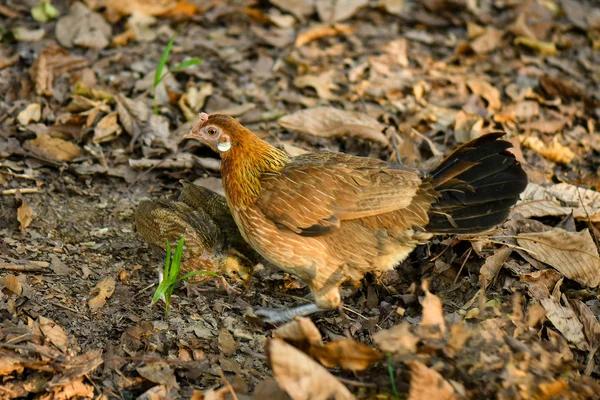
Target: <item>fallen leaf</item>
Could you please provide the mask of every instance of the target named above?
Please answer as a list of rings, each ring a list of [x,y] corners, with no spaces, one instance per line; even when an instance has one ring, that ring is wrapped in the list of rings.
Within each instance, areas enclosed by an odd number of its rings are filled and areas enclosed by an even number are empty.
[[[66,334],[62,327],[61,327],[53,321],[49,319],[39,315],[38,321],[40,329],[44,336],[55,346],[59,349],[64,352],[67,350],[68,339]]]
[[[466,81],[466,83],[469,88],[473,93],[478,95],[487,101],[488,105],[488,109],[493,112],[494,111],[499,111],[502,105],[500,98],[500,93],[498,89],[497,89],[484,79],[480,78],[471,78]]]
[[[55,32],[56,38],[61,45],[68,48],[75,46],[79,46],[98,50],[105,48],[109,45],[112,34],[112,28],[99,13],[93,12],[80,2],[75,2],[71,6],[67,15],[60,18],[57,22]]]
[[[275,379],[281,388],[287,392],[294,400],[326,400],[333,399],[337,400],[354,399],[354,397],[346,387],[341,383],[327,370],[301,351],[279,339],[270,339],[267,343],[267,356]]]
[[[294,79],[294,85],[299,88],[311,87],[315,90],[319,98],[332,101],[340,98],[330,90],[339,89],[338,85],[332,81],[335,71],[329,71],[318,75],[305,75],[299,76]]]
[[[106,5],[122,15],[129,15],[135,12],[137,12],[148,15],[157,16],[163,15],[167,13],[177,6],[178,0],[129,0],[125,1],[119,0],[106,0]]]
[[[480,270],[479,283],[479,287],[483,290],[485,290],[496,276],[512,252],[512,249],[508,247],[502,247],[494,252],[494,254],[488,257],[483,265]]]
[[[42,134],[34,139],[26,141],[23,147],[43,159],[55,163],[70,161],[81,154],[81,149],[75,144],[57,137],[53,137],[48,134]]]
[[[569,301],[583,326],[584,333],[590,348],[594,348],[600,344],[600,324],[597,318],[587,305],[580,300],[576,299],[570,299]]]
[[[461,110],[455,114],[454,135],[457,143],[465,143],[480,136],[484,121],[480,115],[465,112]]]
[[[401,355],[410,354],[416,354],[417,346],[421,339],[414,335],[410,331],[410,324],[406,322],[403,322],[389,329],[376,332],[373,336],[373,340],[382,351]]]
[[[354,32],[354,28],[352,26],[344,24],[336,24],[332,26],[328,25],[320,25],[314,26],[304,31],[300,32],[296,38],[295,47],[300,47],[304,46],[312,41],[323,38],[328,37],[342,35],[350,35]]]
[[[450,337],[445,348],[445,352],[448,356],[453,357],[457,353],[462,350],[465,345],[472,334],[472,329],[468,327],[465,323],[461,321],[455,324],[450,327]]]
[[[321,21],[327,23],[333,23],[345,20],[353,16],[359,9],[368,5],[369,1],[367,0],[320,0],[316,2],[316,8]]]
[[[94,386],[83,382],[83,377],[63,385],[54,387],[49,391],[51,395],[49,398],[56,399],[61,399],[94,398]]]
[[[538,299],[546,311],[546,316],[551,323],[559,330],[568,341],[572,342],[575,346],[581,350],[590,350],[583,331],[583,325],[576,316],[574,311],[568,303],[563,306],[556,300],[550,297]]]
[[[10,291],[18,296],[20,296],[22,292],[22,286],[20,282],[16,276],[11,274],[1,277],[0,278],[0,285],[4,286],[6,288]]]
[[[17,210],[17,218],[20,224],[19,229],[23,231],[30,225],[33,219],[33,210],[28,204],[28,203],[18,190],[15,196],[17,200],[21,201],[21,204]]]
[[[530,135],[530,136],[521,136],[521,144],[526,147],[530,148],[550,160],[558,163],[569,164],[574,159],[575,153],[565,146],[559,143],[557,136],[553,137],[551,144],[547,145],[538,137]]]
[[[312,1],[284,0],[271,0],[270,2],[277,7],[294,15],[301,21],[306,17],[313,13],[314,9],[314,4]]]
[[[458,398],[455,394],[453,387],[436,371],[427,367],[425,364],[417,361],[409,362],[410,370],[410,388],[408,396],[408,400],[453,400]]]
[[[67,50],[57,46],[51,45],[42,50],[34,62],[29,71],[31,78],[35,83],[35,87],[37,95],[53,96],[52,85],[55,77],[63,74],[74,69],[82,68],[86,66],[87,62],[86,58],[72,55]]]
[[[510,213],[514,214],[518,213],[525,218],[549,216],[565,216],[573,213],[574,218],[580,220],[589,220],[593,222],[600,222],[600,193],[594,190],[587,189],[566,183],[561,183],[548,186],[541,186],[534,183],[529,183],[525,190],[521,195],[521,199]]]
[[[422,319],[419,326],[428,327],[439,327],[439,336],[443,336],[446,330],[445,319],[444,321],[442,303],[440,298],[431,293],[428,288],[428,281],[423,281],[422,288],[425,293],[425,296],[421,303],[423,310]]]
[[[111,277],[107,277],[98,283],[90,292],[90,296],[94,296],[87,302],[92,310],[97,309],[103,307],[106,303],[106,299],[112,296],[115,290],[115,279]]]
[[[99,121],[94,130],[93,143],[96,144],[107,142],[115,139],[122,133],[122,129],[117,120],[118,112],[116,111],[105,116]]]
[[[219,332],[218,341],[218,347],[221,352],[226,356],[230,356],[234,353],[237,348],[237,344],[235,340],[229,331],[225,328],[221,328]]]
[[[514,40],[514,45],[522,45],[538,52],[543,55],[554,55],[557,53],[557,49],[555,43],[551,42],[546,42],[538,40],[534,38],[523,36],[517,36]]]
[[[368,140],[372,140],[384,144],[390,143],[383,133],[385,126],[369,115],[358,112],[341,110],[330,107],[317,107],[317,108],[302,110],[290,115],[285,116],[279,119],[278,123],[285,128],[302,132],[321,137],[336,137],[353,136]]]
[[[100,349],[96,349],[87,352],[81,355],[73,356],[67,356],[63,362],[63,366],[64,372],[53,377],[49,384],[50,386],[65,385],[87,375],[92,372],[101,365],[104,361],[102,354],[104,350]]]
[[[517,236],[517,241],[520,247],[526,251],[534,258],[551,266],[568,278],[588,287],[597,287],[600,283],[600,260],[597,248],[588,229],[578,232],[569,232],[559,228],[555,228],[545,232],[522,233]]]
[[[306,343],[310,345],[321,345],[323,344],[321,335],[318,329],[311,320],[310,318],[302,317],[285,324],[278,328],[273,332],[274,337],[296,344],[297,343]]]
[[[179,387],[174,372],[168,364],[164,362],[152,362],[154,363],[149,363],[145,366],[136,368],[136,371],[144,378],[152,382],[169,387],[173,387],[175,388]]]
[[[505,32],[492,28],[486,28],[484,33],[475,38],[470,44],[471,49],[477,54],[484,54],[492,52],[498,48],[502,45],[502,38]]]
[[[319,361],[323,365],[328,368],[335,368],[340,367],[347,370],[354,371],[361,371],[365,370],[383,358],[382,354],[378,351],[359,342],[353,339],[345,338],[330,342],[324,345],[315,345],[310,348],[309,354]]]
[[[41,105],[38,103],[31,103],[24,109],[19,113],[17,117],[17,121],[22,125],[27,125],[33,122],[38,122],[41,118]]]

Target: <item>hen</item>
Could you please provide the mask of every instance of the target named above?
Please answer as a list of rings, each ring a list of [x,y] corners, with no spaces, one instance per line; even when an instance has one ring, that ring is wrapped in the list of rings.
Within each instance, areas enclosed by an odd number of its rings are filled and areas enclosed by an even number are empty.
[[[253,267],[260,257],[243,239],[233,220],[224,197],[210,190],[183,180],[181,181],[183,188],[178,201],[154,199],[142,199],[135,212],[135,223],[137,232],[155,249],[165,251],[166,241],[175,242],[185,236],[183,262],[181,266],[181,274],[198,270],[206,270],[224,274],[244,282],[249,279]],[[207,275],[196,275],[189,279],[197,282],[207,277]],[[226,288],[230,287],[224,282]]]
[[[435,234],[448,233],[466,234],[485,231],[504,221],[527,183],[526,174],[508,149],[512,144],[499,139],[504,133],[491,133],[463,145],[457,149],[429,173],[423,174],[411,169],[379,160],[331,152],[308,153],[293,158],[262,140],[230,116],[200,113],[201,120],[185,137],[199,140],[218,152],[222,160],[221,171],[227,202],[237,226],[248,243],[268,261],[304,280],[313,293],[315,304],[279,312],[263,313],[270,322],[278,322],[323,309],[335,308],[341,301],[339,287],[344,281],[361,279],[365,273],[389,270],[404,260],[417,245],[424,243]]]

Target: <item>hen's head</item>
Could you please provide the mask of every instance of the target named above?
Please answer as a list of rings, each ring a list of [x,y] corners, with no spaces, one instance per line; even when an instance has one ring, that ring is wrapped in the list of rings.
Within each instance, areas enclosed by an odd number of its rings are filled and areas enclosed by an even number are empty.
[[[216,152],[223,155],[229,152],[234,148],[242,143],[245,138],[250,138],[254,136],[249,130],[244,127],[235,119],[229,116],[218,114],[209,115],[205,113],[200,113],[200,120],[184,138],[195,139],[207,145]]]

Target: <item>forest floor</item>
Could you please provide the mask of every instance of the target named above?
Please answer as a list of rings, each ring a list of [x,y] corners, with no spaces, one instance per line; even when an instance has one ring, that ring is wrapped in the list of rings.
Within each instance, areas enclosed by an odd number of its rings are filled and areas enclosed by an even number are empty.
[[[477,2],[448,0],[178,1],[55,0],[41,7],[38,1],[0,0],[0,367],[0,398],[81,398],[308,399],[345,398],[376,399],[593,399],[600,393],[600,315],[598,239],[600,235],[600,137],[600,10],[592,0],[484,0]],[[182,140],[200,111],[231,114],[271,143],[295,155],[307,151],[330,150],[397,161],[426,170],[461,143],[493,130],[504,130],[531,183],[504,226],[485,234],[466,237],[439,237],[420,247],[393,272],[367,279],[344,299],[345,312],[333,311],[295,322],[276,331],[253,316],[256,307],[294,305],[309,292],[296,278],[272,267],[259,265],[247,293],[231,296],[214,288],[189,295],[183,284],[175,290],[168,317],[161,303],[150,306],[164,255],[150,249],[135,231],[133,217],[137,203],[144,197],[167,198],[178,194],[183,178],[222,192],[217,158],[208,148]],[[153,112],[154,73],[170,38],[176,38],[166,64],[174,70],[156,88],[157,113]],[[204,61],[176,71],[174,66],[195,57]]]

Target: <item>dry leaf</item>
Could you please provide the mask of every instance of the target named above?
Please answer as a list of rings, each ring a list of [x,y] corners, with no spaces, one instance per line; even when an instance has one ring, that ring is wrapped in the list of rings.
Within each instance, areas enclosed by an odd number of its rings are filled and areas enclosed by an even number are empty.
[[[22,292],[22,286],[20,282],[16,276],[11,274],[1,277],[0,278],[0,285],[2,285],[8,289],[8,290],[17,295],[20,296]]]
[[[359,342],[353,339],[346,338],[327,343],[323,346],[319,345],[312,346],[309,353],[323,365],[328,368],[335,368],[340,367],[347,370],[356,371],[362,371],[368,368],[383,358],[382,354],[378,351]]]
[[[89,399],[94,398],[94,386],[83,382],[83,377],[78,379],[70,382],[64,385],[57,386],[52,388],[50,392],[52,394],[47,398],[56,399],[80,399],[87,398]]]
[[[390,143],[383,133],[385,126],[369,115],[357,112],[340,110],[330,107],[317,107],[317,108],[302,110],[290,115],[285,116],[279,119],[279,124],[287,129],[298,131],[321,137],[338,137],[353,136],[368,140],[372,140],[384,144]]]
[[[416,353],[417,345],[421,340],[410,332],[410,324],[403,322],[389,329],[376,332],[373,336],[373,340],[382,351],[386,352],[390,352],[402,355]]]
[[[361,8],[369,4],[369,0],[319,0],[315,3],[320,20],[327,23],[332,23],[345,20],[351,17]]]
[[[152,382],[170,387],[179,387],[177,382],[173,371],[167,363],[163,362],[154,362],[150,363],[143,367],[136,368],[136,371],[144,378]]]
[[[517,243],[535,259],[550,265],[567,277],[589,287],[597,287],[600,283],[600,260],[597,248],[587,228],[580,232],[569,232],[559,228],[555,228],[545,232],[522,233],[517,236]]]
[[[318,25],[310,28],[304,31],[299,33],[296,39],[295,43],[295,47],[301,47],[307,44],[312,41],[322,38],[333,36],[342,35],[349,35],[354,32],[354,28],[349,25],[341,24],[336,24],[332,26],[328,25]]]
[[[112,28],[99,13],[93,12],[80,2],[75,2],[71,6],[67,15],[60,18],[57,22],[55,32],[58,42],[65,47],[81,46],[98,50],[108,46],[112,35]]]
[[[540,299],[540,302],[546,311],[546,316],[552,323],[563,335],[568,341],[572,342],[575,346],[581,350],[588,350],[589,346],[583,332],[583,326],[577,317],[574,311],[568,303],[564,306],[559,303],[559,301],[549,297]]]
[[[470,46],[476,54],[484,54],[489,53],[499,48],[502,44],[502,39],[504,32],[493,28],[486,28],[484,33],[480,35],[474,40],[471,42]]]
[[[21,204],[17,210],[17,218],[20,224],[19,231],[24,231],[31,223],[33,219],[33,210],[28,204],[28,203],[22,195],[20,191],[17,190],[17,192],[15,196],[17,200],[21,201]]]
[[[557,49],[555,43],[551,42],[547,42],[541,41],[531,37],[521,36],[517,36],[514,40],[514,45],[522,45],[538,52],[543,55],[554,55],[557,53]]]
[[[471,78],[466,81],[467,85],[472,92],[478,95],[487,101],[488,105],[488,109],[493,112],[494,111],[499,111],[502,105],[500,98],[500,93],[498,89],[497,89],[484,79],[480,78]]]
[[[428,281],[423,281],[422,288],[425,293],[425,296],[421,303],[423,310],[422,319],[419,326],[430,327],[438,326],[439,330],[440,336],[444,334],[446,330],[445,321],[443,315],[442,303],[439,297],[436,296],[431,293],[428,288]]]
[[[481,136],[481,131],[484,121],[480,115],[468,113],[461,110],[456,113],[455,118],[454,133],[457,143],[464,143]]]
[[[547,145],[540,139],[536,136],[521,136],[521,144],[526,147],[530,148],[550,160],[558,163],[569,164],[575,156],[575,153],[565,146],[559,143],[557,136],[553,137],[551,144]]]
[[[235,351],[237,347],[237,343],[229,331],[225,328],[221,328],[218,338],[218,347],[221,352],[226,356],[231,356]]]
[[[93,143],[96,144],[102,143],[114,140],[122,133],[122,129],[117,120],[118,112],[116,111],[107,115],[100,120],[94,130]]]
[[[167,13],[177,6],[178,0],[129,0],[125,1],[121,0],[106,0],[106,5],[122,15],[129,15],[135,12],[148,15],[157,16],[162,15]]]
[[[512,249],[508,247],[502,247],[494,252],[494,254],[488,257],[483,265],[480,270],[479,285],[482,290],[485,290],[496,276],[498,272],[512,252]]]
[[[346,387],[341,383],[328,371],[305,354],[290,345],[279,339],[272,339],[267,342],[267,351],[269,362],[273,371],[273,375],[280,387],[284,390],[295,400],[326,400],[333,399],[337,400],[354,399],[354,397]]]
[[[457,399],[452,386],[436,371],[427,367],[424,363],[414,361],[409,363],[411,369],[410,378],[410,389],[408,397],[408,400],[452,400]]]
[[[584,333],[590,348],[594,348],[600,344],[600,324],[597,318],[587,305],[581,301],[577,299],[569,299],[570,303],[577,315],[578,315],[579,319],[583,326]]]
[[[55,163],[70,161],[81,154],[81,149],[75,144],[57,137],[53,137],[47,134],[41,134],[36,138],[25,142],[24,148],[30,151],[42,159]]]
[[[588,216],[591,222],[600,222],[600,193],[596,191],[583,188],[566,183],[562,183],[548,186],[541,186],[530,182],[521,196],[521,201],[513,208],[512,213],[517,213],[521,215],[525,218],[533,217],[552,216],[565,216],[573,213],[574,218],[581,220],[588,220]]]
[[[74,69],[86,67],[87,63],[86,58],[73,55],[66,50],[60,47],[51,45],[43,49],[37,57],[29,71],[31,78],[35,83],[36,93],[39,95],[52,96],[52,85],[55,77],[63,74]]]
[[[53,321],[40,315],[38,319],[39,326],[41,331],[46,338],[54,345],[63,352],[67,350],[68,339],[66,334],[62,327],[61,327]]]
[[[288,342],[300,343],[305,342],[311,345],[322,345],[322,338],[318,329],[311,320],[310,318],[302,317],[285,324],[278,328],[273,332],[274,337],[277,338],[282,339]]]
[[[17,117],[17,121],[22,125],[27,125],[33,122],[38,122],[41,118],[41,105],[38,103],[31,103],[24,109],[19,113]]]
[[[335,95],[331,90],[338,89],[340,88],[332,81],[336,71],[333,71],[325,72],[317,76],[315,75],[307,75],[299,76],[294,79],[294,85],[299,88],[312,87],[316,91],[319,98],[332,101],[333,100],[338,100],[339,96]]]
[[[106,303],[106,299],[112,296],[115,290],[115,285],[116,283],[114,278],[108,277],[99,282],[90,292],[90,296],[95,296],[89,300],[88,305],[93,309],[97,309],[103,307]]]
[[[301,21],[306,17],[313,13],[314,9],[314,4],[312,1],[296,0],[271,0],[270,2],[279,8],[288,12],[294,15]]]

